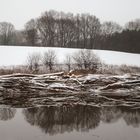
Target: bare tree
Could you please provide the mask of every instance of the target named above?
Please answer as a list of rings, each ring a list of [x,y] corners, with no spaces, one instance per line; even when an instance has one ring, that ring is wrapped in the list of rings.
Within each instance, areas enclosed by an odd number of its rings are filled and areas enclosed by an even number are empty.
[[[41,57],[40,53],[32,53],[34,54],[29,54],[27,58],[27,62],[28,68],[32,73],[38,73],[39,72],[39,68],[41,60]]]
[[[100,65],[100,60],[98,56],[91,51],[93,50],[81,50],[76,53],[75,54],[73,57],[74,60],[78,67],[78,68],[83,69],[90,69],[97,70],[99,63]]]
[[[80,27],[79,25],[80,31],[81,40],[83,43],[82,44],[83,48],[86,48],[87,47],[88,35],[89,37],[88,31],[88,27],[87,23],[88,19],[88,14],[82,14],[80,18]]]
[[[15,45],[22,46],[28,45],[26,39],[25,31],[23,30],[16,30],[15,33]]]
[[[71,69],[72,61],[72,56],[70,55],[66,55],[65,61],[64,62],[67,67],[68,67],[68,71],[72,70]]]
[[[79,69],[82,69],[83,67],[83,63],[82,58],[81,51],[76,52],[73,56],[74,63],[75,63]]]
[[[71,47],[71,46],[75,40],[76,36],[76,31],[75,33],[76,28],[74,20],[73,14],[70,13],[66,14],[62,12],[60,13],[59,14],[59,18],[57,19],[58,29],[57,31],[58,41],[59,46],[64,47]]]
[[[76,47],[79,48],[80,46],[81,35],[80,28],[80,15],[78,13],[74,18],[75,26],[76,30],[75,28],[75,32],[76,36],[75,34],[76,40],[76,42],[75,40],[76,44]]]
[[[48,51],[44,53],[43,62],[44,66],[45,64],[46,70],[48,67],[50,71],[52,71],[54,66],[56,62],[56,55],[55,51],[51,50],[48,50]]]
[[[14,27],[11,23],[5,22],[1,22],[0,25],[0,43],[3,45],[9,45],[10,44],[11,46],[13,39],[13,38],[15,31]]]
[[[128,22],[127,24],[126,22],[125,29],[130,30],[139,31],[140,29],[140,19],[136,19],[136,20]]]
[[[35,46],[37,43],[38,34],[37,33],[37,25],[36,20],[32,19],[26,23],[25,28],[25,35],[28,46],[29,45]]]
[[[100,31],[100,29],[101,25],[99,20],[96,16],[88,15],[87,19],[88,33],[89,37],[88,35],[89,41],[88,45],[89,47],[87,48],[92,48],[90,49],[94,48],[95,44],[96,46],[96,42],[98,38]]]
[[[55,11],[51,11],[47,12],[47,10],[38,20],[38,28],[41,41],[43,46],[55,46],[55,37],[56,39],[55,33],[57,28],[55,27],[56,21],[55,23],[55,18],[57,13]]]
[[[101,27],[101,34],[105,36],[108,36],[113,34],[117,32],[118,33],[122,32],[123,28],[118,24],[114,22],[109,22],[111,21],[107,22],[104,22]]]

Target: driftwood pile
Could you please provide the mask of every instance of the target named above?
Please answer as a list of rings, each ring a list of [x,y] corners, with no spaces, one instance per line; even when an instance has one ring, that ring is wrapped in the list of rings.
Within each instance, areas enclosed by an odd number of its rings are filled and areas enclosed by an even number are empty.
[[[101,74],[97,75],[93,74],[83,75],[65,75],[63,71],[58,73],[46,74],[41,75],[25,74],[18,74],[6,75],[0,76],[0,104],[8,105],[16,107],[25,107],[39,105],[62,104],[68,104],[66,103],[73,104],[78,103],[96,105],[109,105],[113,104],[120,105],[125,104],[130,105],[139,106],[140,100],[140,75],[132,74],[126,74],[121,76],[115,75],[103,75]]]

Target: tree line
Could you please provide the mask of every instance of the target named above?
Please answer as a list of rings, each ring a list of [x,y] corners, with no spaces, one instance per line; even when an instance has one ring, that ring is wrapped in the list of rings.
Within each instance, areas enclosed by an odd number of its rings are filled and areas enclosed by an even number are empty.
[[[100,68],[102,63],[99,57],[91,50],[88,50],[82,49],[76,52],[72,55],[66,55],[64,60],[63,61],[61,65],[59,61],[58,63],[57,54],[54,50],[50,50],[46,51],[42,56],[40,53],[33,53],[28,55],[27,58],[26,62],[27,70],[31,73],[39,73],[41,69],[47,71],[52,72],[57,70],[59,69],[55,67],[61,66],[61,68],[67,71],[74,70],[74,69],[81,70],[88,70],[86,71],[93,70],[91,71],[95,72]]]
[[[26,23],[23,30],[16,30],[13,24],[6,22],[0,22],[0,45],[7,45],[30,46],[37,46],[58,47],[73,48],[100,49],[111,50],[124,51],[129,52],[140,53],[140,40],[139,42],[140,34],[140,19],[134,20],[135,21],[130,21],[123,27],[116,23],[117,22],[108,21],[101,23],[99,19],[95,16],[90,14],[76,14],[59,12],[51,10],[45,12],[39,17],[35,19],[32,19]]]

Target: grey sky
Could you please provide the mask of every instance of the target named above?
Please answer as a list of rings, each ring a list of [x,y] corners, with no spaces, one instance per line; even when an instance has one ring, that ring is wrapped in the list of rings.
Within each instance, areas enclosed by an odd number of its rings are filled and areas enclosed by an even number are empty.
[[[23,28],[25,23],[32,18],[35,18],[41,15],[41,13],[47,10],[53,9],[54,10],[67,12],[78,13],[90,13],[96,15],[102,22],[112,20],[110,21],[115,21],[122,25],[131,20],[138,18],[140,18],[140,0],[0,0],[0,22],[5,21],[7,21],[13,23],[17,29],[21,29]]]

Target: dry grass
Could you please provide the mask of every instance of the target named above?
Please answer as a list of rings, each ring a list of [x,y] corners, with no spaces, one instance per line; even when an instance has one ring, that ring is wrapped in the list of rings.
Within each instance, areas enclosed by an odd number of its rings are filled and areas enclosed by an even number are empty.
[[[3,75],[17,73],[25,73],[29,74],[27,73],[42,74],[47,73],[58,72],[63,71],[70,74],[70,75],[74,74],[75,75],[81,75],[98,73],[99,74],[115,74],[119,75],[129,73],[140,74],[140,67],[136,66],[120,65],[122,66],[114,65],[109,65],[105,64],[99,65],[101,66],[96,69],[78,69],[75,64],[74,66],[73,64],[72,68],[73,68],[70,73],[64,64],[59,65],[58,64],[54,67],[53,71],[50,72],[49,69],[44,68],[46,67],[40,66],[40,67],[38,72],[36,73],[32,71],[31,71],[26,67],[28,66],[17,66],[6,68],[0,68],[0,75]]]

